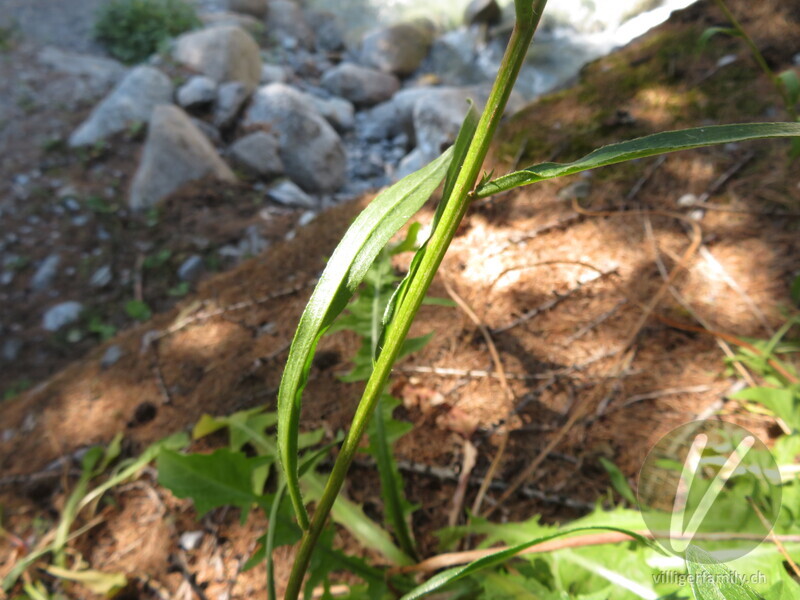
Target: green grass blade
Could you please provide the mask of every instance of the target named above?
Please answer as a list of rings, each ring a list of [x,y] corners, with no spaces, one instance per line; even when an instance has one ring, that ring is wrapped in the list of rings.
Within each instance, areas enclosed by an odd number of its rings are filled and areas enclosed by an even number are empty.
[[[513,546],[476,560],[468,564],[448,569],[438,574],[401,597],[401,600],[413,600],[420,598],[445,586],[484,569],[498,565],[532,546],[576,532],[601,530],[621,532],[661,552],[656,544],[633,531],[614,527],[593,526],[569,529],[550,535],[539,537],[524,543]]]
[[[418,211],[444,178],[453,154],[453,150],[449,150],[422,169],[406,177],[378,196],[355,220],[332,255],[301,317],[289,354],[278,394],[278,436],[279,452],[289,494],[301,528],[307,530],[309,523],[300,490],[297,469],[297,440],[302,393],[317,343],[327,328],[345,307],[380,251],[397,231]]]
[[[695,600],[762,600],[761,596],[756,593],[745,584],[737,574],[716,561],[711,555],[696,546],[690,545],[686,551],[686,560],[687,570],[690,577],[690,586]]]
[[[567,163],[542,163],[501,177],[478,186],[475,197],[481,198],[544,180],[569,175],[596,168],[636,159],[678,151],[713,145],[767,138],[800,136],[800,123],[748,123],[702,127],[659,133],[602,147],[573,162]]]

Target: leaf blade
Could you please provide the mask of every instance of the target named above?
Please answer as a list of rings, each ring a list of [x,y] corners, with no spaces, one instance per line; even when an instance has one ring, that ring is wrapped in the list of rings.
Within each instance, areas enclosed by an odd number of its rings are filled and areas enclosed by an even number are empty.
[[[483,198],[502,192],[548,179],[570,175],[592,169],[641,158],[713,145],[777,137],[793,137],[800,136],[800,123],[748,123],[744,124],[722,125],[685,129],[659,133],[601,147],[575,161],[568,163],[543,163],[497,178],[478,187],[474,198]]]

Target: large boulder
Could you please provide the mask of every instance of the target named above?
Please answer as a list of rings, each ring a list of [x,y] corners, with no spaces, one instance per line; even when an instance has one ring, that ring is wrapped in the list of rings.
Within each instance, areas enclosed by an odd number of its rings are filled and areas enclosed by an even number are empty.
[[[427,55],[435,36],[435,27],[431,21],[426,19],[420,19],[398,24],[368,33],[362,40],[361,59],[364,64],[401,76],[409,75],[418,68]]]
[[[69,140],[70,146],[75,147],[92,145],[126,129],[133,123],[148,121],[154,106],[172,101],[173,88],[169,78],[159,70],[148,66],[140,66],[131,70],[127,75],[103,101],[97,105],[87,119],[74,131]]]
[[[298,4],[290,0],[270,0],[265,21],[267,37],[289,48],[299,45],[308,50],[315,50],[315,36],[313,31],[306,20],[304,12]]]
[[[346,49],[346,42],[344,32],[338,17],[332,13],[325,11],[312,11],[306,11],[307,22],[312,29],[315,35],[317,49],[322,51],[333,52],[338,52]]]
[[[248,14],[241,14],[237,12],[223,12],[208,12],[199,14],[199,18],[205,27],[210,28],[225,25],[229,25],[236,26],[248,32],[255,37],[262,35],[264,31],[263,17],[259,19]],[[264,4],[265,9],[266,11],[266,4]]]
[[[474,28],[460,28],[446,33],[437,39],[432,46],[425,67],[428,71],[438,74],[442,82],[449,85],[465,85],[478,83],[487,79],[484,70],[479,67],[476,62],[480,45],[480,33]]]
[[[356,65],[352,63],[342,63],[324,73],[320,84],[333,94],[344,98],[359,106],[371,106],[389,99],[397,92],[400,86],[400,82],[395,76],[377,70]]]
[[[285,84],[275,83],[261,87],[256,93],[245,115],[244,125],[265,124],[278,134],[280,145],[280,154],[287,175],[306,191],[314,193],[327,193],[336,191],[344,183],[346,168],[346,156],[342,142],[335,130],[315,109],[313,102],[303,93]]]
[[[239,27],[230,25],[222,25],[184,34],[176,40],[172,56],[182,64],[209,77],[219,83],[234,81],[242,82],[249,90],[255,89],[259,82],[261,71],[261,60],[259,47],[251,35]]]
[[[234,174],[218,155],[216,151],[205,136],[181,109],[173,105],[159,105],[153,111],[149,129],[140,164],[132,182],[129,199],[129,206],[135,210],[142,210],[158,204],[184,184],[208,176],[212,176],[220,180],[234,182],[235,178]]]
[[[80,79],[87,87],[87,96],[94,94],[100,95],[106,93],[124,77],[127,71],[125,66],[113,59],[76,53],[60,49],[50,46],[46,46],[39,51],[37,58],[40,63],[58,72]]]

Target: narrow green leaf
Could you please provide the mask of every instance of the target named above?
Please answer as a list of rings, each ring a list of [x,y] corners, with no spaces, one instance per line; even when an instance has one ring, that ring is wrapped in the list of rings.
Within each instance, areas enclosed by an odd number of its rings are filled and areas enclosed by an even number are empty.
[[[422,169],[406,177],[378,196],[354,221],[332,255],[302,315],[292,343],[278,394],[278,442],[282,466],[286,477],[287,487],[301,528],[308,529],[308,517],[301,495],[297,471],[297,440],[302,391],[305,385],[316,345],[325,331],[344,308],[363,279],[374,260],[393,235],[416,213],[439,185],[444,177],[453,154],[449,149],[440,157]]]
[[[690,587],[696,600],[763,600],[761,596],[748,587],[737,574],[716,561],[711,555],[694,545],[690,545],[686,551],[686,559],[687,569],[690,576]]]
[[[698,40],[698,44],[701,49],[703,49],[711,38],[719,34],[734,37],[740,37],[741,35],[737,29],[730,27],[710,27],[703,32]]]
[[[553,178],[569,175],[596,168],[636,159],[683,150],[692,149],[712,145],[766,138],[800,136],[800,123],[746,123],[703,127],[659,133],[602,147],[571,163],[543,163],[509,174],[488,182],[478,188],[476,192],[476,198],[486,197],[518,187]]]
[[[569,529],[550,535],[542,536],[497,552],[476,560],[468,564],[448,569],[436,575],[400,598],[400,600],[414,600],[422,597],[445,586],[486,568],[498,565],[532,546],[577,532],[598,530],[617,531],[629,535],[637,541],[663,553],[652,541],[645,538],[636,532],[616,527],[593,526]]]
[[[794,69],[788,69],[778,74],[778,77],[787,91],[787,98],[791,106],[796,105],[800,99],[800,80]]]
[[[412,559],[394,544],[389,534],[376,523],[366,516],[360,506],[340,494],[337,498],[331,512],[332,519],[344,527],[363,545],[380,553],[393,564],[400,565],[412,564]],[[324,486],[322,478],[314,473],[309,473],[302,480],[303,487],[311,500],[316,500],[321,497]]]
[[[614,463],[602,457],[599,458],[602,465],[609,475],[613,487],[623,498],[629,502],[631,506],[637,506],[637,503],[635,495],[623,473],[620,470]]]

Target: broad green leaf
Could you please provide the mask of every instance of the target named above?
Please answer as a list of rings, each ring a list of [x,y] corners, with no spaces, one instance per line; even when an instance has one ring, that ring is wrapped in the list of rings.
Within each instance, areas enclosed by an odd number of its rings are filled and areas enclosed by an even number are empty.
[[[599,460],[604,468],[608,473],[613,487],[623,498],[629,502],[631,506],[637,506],[637,503],[635,495],[624,475],[614,463],[600,456]]]
[[[794,431],[800,431],[800,407],[794,394],[791,389],[783,388],[754,387],[756,388],[747,388],[731,395],[732,399],[746,400],[758,402],[763,405],[787,423]]]
[[[762,600],[760,596],[748,587],[737,574],[716,561],[711,555],[694,545],[690,545],[686,551],[686,557],[687,569],[690,576],[690,587],[696,600]]]
[[[595,526],[568,529],[554,534],[540,537],[511,547],[473,561],[468,564],[448,569],[439,573],[410,592],[402,596],[400,600],[415,600],[463,578],[478,572],[486,568],[498,565],[512,558],[526,549],[541,543],[571,534],[583,531],[594,531],[598,530],[617,531],[630,536],[640,542],[660,551],[656,545],[636,532],[614,527]]]
[[[377,524],[365,515],[361,507],[341,494],[337,497],[331,513],[333,520],[344,527],[363,545],[380,553],[393,564],[400,565],[407,565],[413,563],[412,559],[394,544],[389,534]],[[321,477],[314,473],[309,473],[301,480],[305,491],[311,500],[316,500],[321,497],[324,485]]]
[[[249,458],[240,452],[233,452],[227,449],[220,449],[211,454],[190,454],[186,455],[167,450],[161,452],[157,460],[158,478],[159,484],[169,489],[179,498],[192,498],[199,518],[216,507],[230,505],[239,507],[242,511],[242,521],[244,521],[251,507],[259,499],[253,491],[253,471],[263,464],[264,457]]]
[[[692,149],[706,146],[766,138],[800,136],[800,123],[747,123],[693,128],[684,130],[664,132],[602,147],[571,163],[542,163],[501,177],[479,186],[476,192],[476,198],[486,197],[518,187],[549,179],[573,174],[592,169],[627,161],[676,151]]]
[[[304,530],[308,527],[308,518],[300,490],[297,469],[297,440],[302,391],[305,385],[315,349],[320,338],[345,307],[380,252],[392,237],[419,209],[439,185],[444,177],[453,154],[452,149],[422,169],[406,177],[379,195],[354,221],[332,255],[302,315],[292,343],[278,394],[278,442],[282,466],[286,477],[287,486],[299,523]]]
[[[60,568],[52,565],[45,568],[47,572],[56,577],[76,582],[82,585],[94,593],[103,595],[109,598],[113,597],[123,589],[127,584],[127,580],[124,574],[120,573],[106,573],[92,569],[76,571]]]

